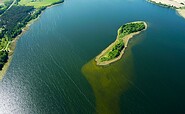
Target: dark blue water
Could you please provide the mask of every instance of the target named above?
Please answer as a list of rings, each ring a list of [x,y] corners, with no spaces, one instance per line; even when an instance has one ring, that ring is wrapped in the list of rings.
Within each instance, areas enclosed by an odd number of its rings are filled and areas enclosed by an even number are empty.
[[[66,0],[64,3],[47,9],[43,12],[41,16],[19,40],[17,44],[12,62],[6,74],[0,84],[0,113],[17,114],[17,113],[45,114],[57,113],[68,114],[90,114],[96,112],[96,99],[92,87],[83,75],[81,71],[82,66],[92,59],[111,43],[115,40],[117,34],[117,30],[122,24],[133,21],[142,20],[146,21],[148,25],[148,29],[130,41],[130,48],[128,49],[132,54],[128,57],[132,56],[133,62],[132,68],[127,72],[133,72],[133,80],[129,87],[120,97],[120,113],[159,113],[164,114],[184,113],[185,97],[185,72],[184,68],[185,60],[185,20],[177,15],[174,10],[160,7],[149,3],[143,0],[117,0],[113,1],[103,0],[94,0],[90,1],[84,0]]]

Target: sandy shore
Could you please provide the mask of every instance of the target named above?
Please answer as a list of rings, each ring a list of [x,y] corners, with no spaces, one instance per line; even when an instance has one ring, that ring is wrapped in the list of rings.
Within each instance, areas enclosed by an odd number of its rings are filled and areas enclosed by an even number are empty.
[[[177,13],[185,19],[185,9],[177,9]]]
[[[162,6],[162,4],[173,7],[179,8],[183,8],[185,5],[185,0],[147,0],[150,2],[156,3],[160,5],[161,4]]]
[[[132,33],[128,35],[127,35],[122,38],[124,43],[125,43],[125,46],[118,57],[114,59],[107,61],[105,61],[101,62],[100,59],[102,56],[110,50],[112,49],[112,48],[116,43],[117,41],[118,43],[118,37],[117,35],[116,41],[115,41],[104,50],[98,55],[95,59],[97,65],[109,65],[109,64],[117,61],[122,58],[123,54],[124,54],[127,47],[130,39],[134,37],[132,36],[134,36],[147,29],[147,24],[144,22],[146,28],[143,30],[138,32]],[[144,21],[136,21],[138,22],[134,22],[132,23],[142,22]]]
[[[162,4],[175,8],[178,14],[184,18],[185,18],[185,0],[147,0],[147,1],[157,4],[161,5]]]

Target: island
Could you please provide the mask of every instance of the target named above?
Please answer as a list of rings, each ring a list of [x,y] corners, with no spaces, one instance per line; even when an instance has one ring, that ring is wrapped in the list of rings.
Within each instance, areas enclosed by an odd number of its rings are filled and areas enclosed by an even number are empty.
[[[118,60],[122,57],[124,53],[126,48],[127,48],[129,40],[135,35],[139,34],[140,32],[145,30],[147,29],[147,25],[146,22],[142,21],[135,21],[137,22],[133,22],[127,23],[123,25],[118,29],[117,34],[118,34],[116,40],[104,50],[98,55],[95,59],[97,65],[109,65],[109,64],[114,62]]]
[[[154,4],[158,4],[157,5],[165,7],[172,8],[176,10],[178,14],[184,18],[185,18],[185,0],[148,0],[146,1],[150,2]]]
[[[35,21],[39,16],[42,12],[44,10],[48,7],[57,4],[64,2],[64,0],[2,0],[4,1],[0,1],[0,81],[8,68],[8,64],[10,61],[15,47],[16,41],[21,35],[23,33],[27,30],[33,21]]]

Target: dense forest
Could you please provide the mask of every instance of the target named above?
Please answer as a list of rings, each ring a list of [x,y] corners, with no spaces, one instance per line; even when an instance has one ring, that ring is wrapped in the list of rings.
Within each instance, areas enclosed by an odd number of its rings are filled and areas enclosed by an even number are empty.
[[[121,38],[131,33],[143,30],[144,28],[145,30],[145,26],[143,22],[138,22],[136,23],[129,23],[124,25],[119,28],[118,33],[119,37]]]
[[[5,35],[10,38],[14,38],[15,37],[22,32],[21,29],[24,25],[25,27],[26,21],[25,23],[25,18],[29,18],[31,15],[31,10],[32,12],[34,8],[31,6],[13,6],[13,7],[4,13],[0,18],[0,27],[2,31],[0,35],[0,39],[1,38],[5,37]]]
[[[108,53],[107,52],[107,56],[104,56],[100,58],[101,60],[101,62],[110,60],[115,58],[119,56],[121,52],[124,47],[124,45],[123,41],[121,41],[119,42],[113,46],[112,50]]]
[[[0,51],[0,69],[1,71],[3,67],[6,62],[7,62],[8,58],[8,52],[6,51]]]
[[[36,9],[32,6],[23,6],[13,5],[10,9],[3,13],[0,17],[0,71],[6,62],[7,62],[8,58],[8,52],[7,45],[9,44],[8,42],[10,41],[22,32],[22,28],[26,26],[26,25],[29,21],[38,17],[38,15],[47,7],[43,7]]]

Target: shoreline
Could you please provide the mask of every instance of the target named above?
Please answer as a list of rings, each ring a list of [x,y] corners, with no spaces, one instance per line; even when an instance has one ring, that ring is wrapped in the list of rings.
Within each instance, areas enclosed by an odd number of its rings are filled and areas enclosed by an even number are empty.
[[[175,9],[176,9],[178,8],[171,5],[159,2],[158,2],[154,0],[145,0],[148,2],[159,6],[164,7]]]
[[[64,1],[61,2],[59,2],[52,5],[47,6],[46,9],[41,12],[41,14],[39,14],[37,18],[31,20],[27,23],[25,27],[22,28],[22,30],[21,34],[20,34],[13,39],[8,47],[9,48],[8,59],[8,60],[3,67],[1,71],[0,69],[0,80],[1,82],[8,69],[13,58],[14,50],[15,50],[17,41],[23,36],[21,35],[23,35],[29,30],[31,25],[38,20],[43,12],[47,9],[60,4],[64,2]]]
[[[143,22],[145,26],[145,29],[144,29],[140,31],[129,34],[123,37],[122,38],[124,43],[125,41],[125,46],[122,50],[119,56],[111,60],[107,61],[100,62],[99,60],[100,58],[101,57],[108,51],[116,44],[117,41],[118,43],[118,36],[119,38],[118,34],[116,40],[112,43],[105,49],[97,56],[96,57],[95,59],[96,65],[101,66],[103,66],[108,65],[117,61],[121,59],[123,56],[127,47],[128,47],[129,40],[131,39],[136,35],[142,32],[143,30],[144,32],[147,28],[147,26],[146,22],[142,21],[135,21],[137,22],[133,22],[131,23]]]
[[[146,0],[147,2],[158,5],[159,6],[170,8],[175,9],[177,13],[178,16],[179,14],[179,16],[184,18],[185,20],[185,3],[180,3],[176,2],[179,0],[173,1],[167,0],[169,1],[165,0],[160,0],[162,1],[156,0]]]
[[[11,43],[8,48],[9,48],[8,60],[3,67],[1,71],[0,69],[0,80],[2,80],[8,69],[10,65],[11,61],[13,58],[13,54],[16,47],[16,44],[17,42],[25,32],[27,32],[28,29],[29,31],[29,27],[36,21],[37,21],[40,16],[40,14],[38,17],[28,22],[26,26],[23,28],[22,27],[22,31],[21,34],[20,34],[14,38],[11,42]]]
[[[185,20],[185,9],[176,9],[177,15],[179,15],[179,16],[184,18]]]

